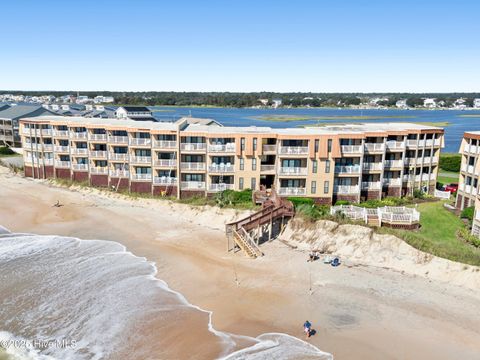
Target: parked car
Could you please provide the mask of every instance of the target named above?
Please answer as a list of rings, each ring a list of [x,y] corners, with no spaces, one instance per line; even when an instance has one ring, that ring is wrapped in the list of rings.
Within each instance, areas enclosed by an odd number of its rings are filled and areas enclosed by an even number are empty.
[[[448,191],[452,193],[456,193],[458,190],[458,184],[456,183],[451,183],[453,184],[448,184],[443,186],[443,190],[446,191]]]

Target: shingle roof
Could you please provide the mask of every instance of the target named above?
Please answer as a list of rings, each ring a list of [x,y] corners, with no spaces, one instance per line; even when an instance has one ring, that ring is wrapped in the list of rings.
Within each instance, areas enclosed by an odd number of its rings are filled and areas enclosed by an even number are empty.
[[[11,106],[7,104],[0,104],[0,111],[2,111],[9,108]]]
[[[0,112],[0,118],[7,119],[15,120],[20,118],[40,116],[41,115],[57,115],[57,114],[42,107],[43,106],[21,105],[15,105],[17,106],[12,106]]]
[[[141,106],[124,106],[123,108],[128,112],[152,112],[147,107]]]

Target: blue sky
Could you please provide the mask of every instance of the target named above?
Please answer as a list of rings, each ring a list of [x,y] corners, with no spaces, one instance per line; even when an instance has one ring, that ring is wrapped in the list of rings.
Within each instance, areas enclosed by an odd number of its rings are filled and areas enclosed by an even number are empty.
[[[83,1],[16,0],[2,2],[0,28],[0,89],[58,90],[257,91],[316,91],[320,92],[377,91],[445,92],[456,91],[480,91],[480,45],[477,38],[480,33],[480,1],[409,0],[403,1],[374,0],[288,1],[208,1],[89,0]]]

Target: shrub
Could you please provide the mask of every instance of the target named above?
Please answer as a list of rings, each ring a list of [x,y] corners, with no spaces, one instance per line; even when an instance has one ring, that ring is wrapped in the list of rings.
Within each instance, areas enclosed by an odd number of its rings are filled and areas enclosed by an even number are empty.
[[[474,207],[472,206],[473,207],[468,207],[464,209],[461,213],[461,218],[465,218],[471,221],[473,221],[474,211]]]
[[[340,200],[336,201],[335,205],[350,205],[350,202],[346,200]]]
[[[0,147],[0,155],[12,155],[16,153],[8,147]]]
[[[413,197],[417,199],[423,199],[425,198],[425,194],[422,190],[416,189],[414,189],[413,192]]]
[[[458,172],[460,171],[461,163],[461,155],[459,154],[444,154],[440,156],[439,165],[440,169],[451,172]]]
[[[215,195],[214,199],[217,205],[221,207],[230,206],[252,204],[252,189],[246,189],[241,191],[227,190],[220,192]]]
[[[457,238],[466,242],[476,247],[480,247],[480,239],[470,233],[470,231],[465,227],[458,229],[456,233]]]
[[[295,208],[296,208],[301,205],[307,205],[311,206],[314,205],[314,200],[309,198],[294,197],[290,197],[286,199],[290,201],[293,203],[293,204]]]
[[[305,203],[303,204],[298,204],[296,207],[296,213],[310,221],[315,221],[323,217],[329,216],[330,212],[330,207],[326,205],[313,205],[315,204],[310,205]]]

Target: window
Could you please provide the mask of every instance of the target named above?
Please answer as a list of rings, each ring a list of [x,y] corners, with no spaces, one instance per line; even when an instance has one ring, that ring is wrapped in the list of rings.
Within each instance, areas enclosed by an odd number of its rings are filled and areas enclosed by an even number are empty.
[[[257,168],[257,160],[256,158],[252,158],[252,171],[255,171]]]
[[[240,164],[239,162],[240,168],[240,170],[244,170],[244,158],[240,158]]]
[[[253,138],[253,151],[256,151],[257,149],[257,138]]]
[[[312,181],[311,184],[311,194],[315,194],[316,192],[316,181]]]
[[[325,163],[325,173],[330,173],[330,160],[326,160]]]
[[[330,152],[331,152],[332,148],[332,139],[328,139],[327,146],[327,151]]]
[[[319,150],[319,141],[320,140],[316,139],[314,144],[314,148],[315,150],[313,151],[318,152]]]
[[[244,151],[245,149],[245,139],[243,136],[241,139],[241,151]]]
[[[328,194],[329,192],[329,181],[324,181],[324,194]]]
[[[256,178],[251,178],[251,189],[254,190],[256,189]]]
[[[239,189],[242,190],[243,190],[244,186],[244,179],[245,178],[241,177],[239,179]]]
[[[317,173],[317,160],[312,160],[312,173]]]

